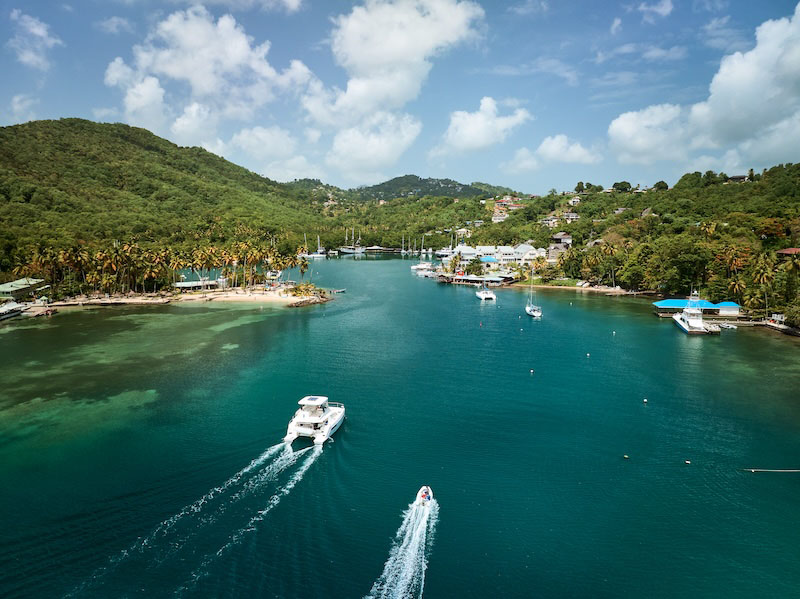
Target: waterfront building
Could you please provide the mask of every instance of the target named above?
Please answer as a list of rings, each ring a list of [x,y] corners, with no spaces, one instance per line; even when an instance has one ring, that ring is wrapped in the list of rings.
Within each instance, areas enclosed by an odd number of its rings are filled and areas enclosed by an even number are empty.
[[[32,294],[39,289],[45,289],[39,285],[44,282],[44,279],[30,278],[23,278],[0,285],[0,297],[11,298],[17,300]]]

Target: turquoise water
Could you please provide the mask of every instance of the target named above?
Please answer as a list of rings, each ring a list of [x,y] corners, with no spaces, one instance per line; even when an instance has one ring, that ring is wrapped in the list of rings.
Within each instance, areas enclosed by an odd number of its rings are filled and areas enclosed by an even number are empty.
[[[327,305],[301,309],[209,304],[64,312],[48,320],[11,322],[0,326],[0,597],[364,597],[380,578],[419,486],[431,484],[439,507],[434,529],[407,565],[414,577],[424,572],[425,597],[738,597],[795,595],[800,579],[800,529],[796,522],[800,475],[742,473],[745,467],[800,468],[800,345],[797,340],[760,330],[723,331],[720,337],[693,338],[652,315],[648,301],[557,291],[538,293],[545,317],[538,322],[524,316],[525,291],[499,290],[497,305],[481,305],[471,288],[448,287],[410,275],[408,260],[339,259],[314,264],[314,282],[348,291]],[[277,446],[299,397],[311,393],[326,394],[347,406],[347,421],[321,452],[295,442],[295,454]]]

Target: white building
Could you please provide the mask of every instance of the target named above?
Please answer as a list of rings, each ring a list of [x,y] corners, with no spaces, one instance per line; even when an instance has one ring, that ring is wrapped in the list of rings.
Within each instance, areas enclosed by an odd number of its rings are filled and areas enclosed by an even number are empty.
[[[568,225],[569,224],[579,220],[580,216],[580,215],[574,212],[568,212],[563,215],[563,216]]]
[[[550,228],[554,228],[558,225],[559,221],[558,217],[552,216],[548,216],[541,220],[541,223],[546,226]]]
[[[571,198],[568,202],[569,205],[573,207],[576,206],[581,203],[581,199],[578,196]]]
[[[495,223],[499,223],[503,222],[508,218],[508,214],[506,213],[495,213],[492,217],[492,222]]]

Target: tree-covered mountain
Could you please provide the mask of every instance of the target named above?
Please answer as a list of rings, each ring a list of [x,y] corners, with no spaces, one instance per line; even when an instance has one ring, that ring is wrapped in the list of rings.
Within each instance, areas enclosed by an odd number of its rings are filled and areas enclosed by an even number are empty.
[[[309,197],[260,176],[200,148],[182,148],[145,130],[121,124],[101,124],[79,119],[64,119],[56,121],[39,121],[0,129],[0,258],[0,271],[9,270],[12,254],[16,248],[31,245],[62,245],[101,240],[125,239],[131,236],[174,243],[196,240],[199,236],[222,235],[240,225],[273,232],[301,229],[318,220],[318,213]]]
[[[449,179],[421,178],[415,175],[397,177],[376,185],[350,190],[361,199],[387,200],[392,198],[409,197],[440,196],[465,198],[492,195],[483,189]]]

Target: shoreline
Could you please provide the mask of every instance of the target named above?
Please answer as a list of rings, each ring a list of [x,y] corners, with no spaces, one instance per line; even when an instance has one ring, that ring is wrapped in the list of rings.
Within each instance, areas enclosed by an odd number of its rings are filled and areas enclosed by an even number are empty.
[[[603,293],[610,296],[625,295],[637,296],[646,294],[641,292],[631,293],[625,290],[608,287],[584,287],[561,285],[532,284],[532,288],[567,290],[582,292]],[[509,287],[530,289],[531,285],[528,283],[512,283]]]
[[[240,290],[209,290],[202,292],[181,293],[172,295],[146,294],[140,294],[125,296],[93,297],[75,297],[57,301],[47,304],[51,308],[72,308],[118,306],[164,305],[174,303],[190,303],[201,302],[275,304],[290,307],[294,307],[328,302],[334,299],[325,295],[297,296],[275,290],[265,291],[245,291]]]

